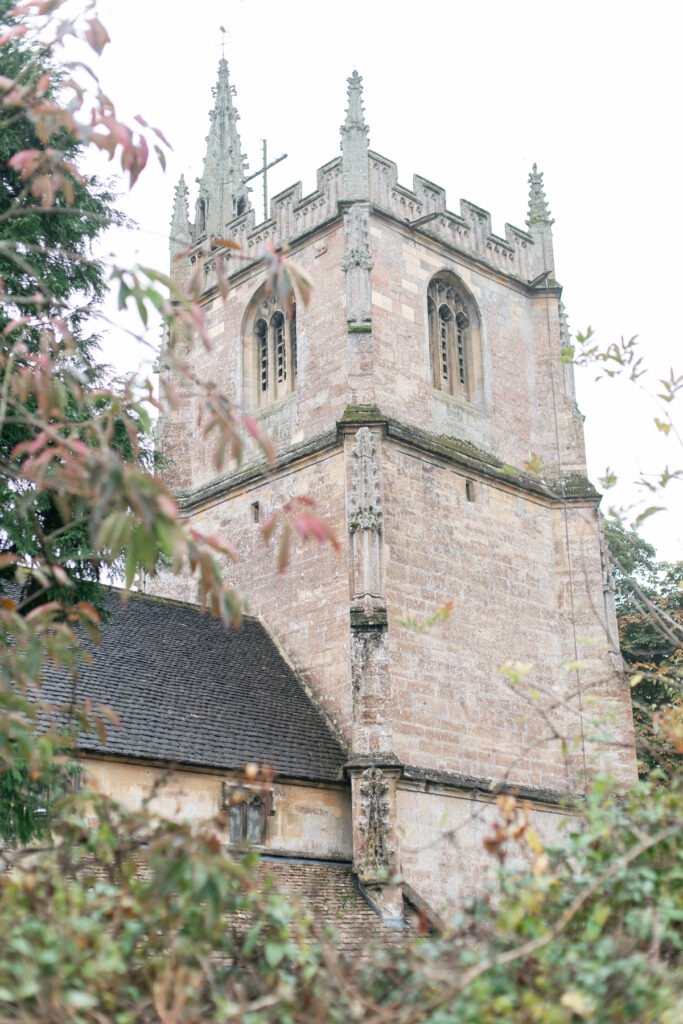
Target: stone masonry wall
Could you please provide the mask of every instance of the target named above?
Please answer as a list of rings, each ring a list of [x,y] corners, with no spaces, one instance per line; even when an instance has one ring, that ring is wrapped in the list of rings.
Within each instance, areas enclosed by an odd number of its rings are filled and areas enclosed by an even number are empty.
[[[576,692],[579,683],[585,694],[590,689],[604,711],[606,699],[617,701],[615,731],[618,742],[631,742],[627,692],[614,679],[606,645],[604,608],[594,508],[570,511],[568,523],[574,584],[573,601],[577,635],[596,641],[577,652],[586,663],[579,680],[560,668],[563,661],[575,661],[563,510],[557,505],[472,476],[469,501],[464,474],[438,461],[385,441],[382,451],[387,592],[389,667],[392,688],[394,753],[404,762],[559,790],[582,787],[583,751],[567,766],[556,733],[582,739]],[[528,700],[525,687],[515,689],[498,668],[509,660],[533,665],[528,688],[539,687],[540,697]],[[419,634],[396,624],[408,615],[423,620],[448,601],[454,602],[450,620]],[[633,778],[633,752],[625,746],[617,759],[625,779]],[[559,697],[568,701],[547,715]]]
[[[586,474],[581,421],[571,394],[566,390],[571,374],[560,361],[560,325],[557,294],[536,294],[475,264],[376,215],[370,226],[371,253],[374,263],[372,274],[372,318],[375,353],[375,402],[385,414],[428,430],[468,440],[519,469],[535,454],[555,477],[558,473],[553,394],[558,413],[562,472]],[[475,399],[469,404],[432,388],[427,315],[427,286],[434,275],[448,269],[463,281],[476,303],[481,322],[483,380],[477,382]]]
[[[614,610],[613,596],[604,576],[599,547],[599,525],[597,508],[574,503],[567,507],[566,514],[556,515],[554,521],[556,560],[555,579],[561,661],[567,666],[562,676],[574,696],[571,706],[570,722],[580,740],[571,754],[575,773],[608,770],[627,785],[636,780],[636,761],[630,691],[627,682],[619,672],[618,639]],[[574,662],[581,666],[577,672],[570,667]],[[583,723],[578,729],[580,714]]]
[[[244,392],[243,333],[245,309],[266,278],[260,263],[235,278],[225,302],[215,293],[208,291],[205,310],[212,347],[209,351],[198,338],[182,353],[191,363],[194,372],[202,379],[216,382],[227,399],[257,416],[279,450],[333,428],[347,404],[344,287],[344,277],[341,266],[344,249],[343,230],[339,221],[293,251],[292,257],[315,282],[314,297],[307,309],[297,301],[296,320],[298,364],[297,385],[294,393],[261,410],[254,410],[254,404]],[[181,392],[178,408],[162,417],[158,430],[158,446],[171,463],[164,473],[172,486],[187,489],[196,488],[214,479],[216,472],[213,462],[215,443],[210,437],[205,441],[199,415],[201,404],[186,386]],[[247,449],[247,461],[256,454],[252,447]]]
[[[236,565],[225,565],[226,581],[244,592],[250,612],[261,616],[347,738],[351,736],[352,702],[350,677],[348,572],[346,566],[344,468],[343,453],[336,447],[303,464],[265,480],[261,477],[194,513],[192,525],[203,532],[229,537],[241,558]],[[294,495],[310,495],[317,500],[317,512],[332,525],[340,543],[340,552],[313,540],[293,543],[290,563],[285,572],[277,572],[278,531],[267,546],[259,528]],[[193,582],[163,573],[149,581],[148,591],[181,600],[196,601]],[[259,522],[253,521],[257,502]]]
[[[581,418],[575,407],[570,370],[560,362],[561,335],[557,291],[528,293],[521,285],[473,263],[375,213],[371,216],[369,239],[373,267],[370,273],[372,325],[347,333],[343,263],[346,242],[341,221],[330,224],[293,247],[292,256],[312,278],[315,286],[309,307],[297,306],[298,374],[296,392],[258,414],[280,449],[333,428],[347,404],[377,404],[384,414],[431,431],[467,440],[520,469],[533,456],[540,458],[549,475],[558,476],[558,431],[562,473],[585,473]],[[432,388],[426,294],[430,278],[448,268],[462,280],[476,302],[481,320],[481,376],[472,402],[464,402]],[[265,278],[259,264],[236,276],[226,303],[209,291],[206,307],[213,350],[207,351],[198,339],[186,353],[199,377],[217,381],[229,400],[250,406],[242,385],[245,376],[242,335],[245,307]],[[179,408],[162,419],[159,429],[159,446],[172,463],[166,474],[175,487],[193,488],[213,479],[212,444],[203,441],[196,399],[182,387]]]
[[[483,796],[476,798],[467,793],[437,788],[425,793],[401,781],[397,793],[398,832],[401,838],[401,870],[404,877],[436,911],[447,919],[468,898],[483,894],[488,870],[495,868],[495,861],[485,851],[482,840],[491,833],[491,823],[499,817],[494,798]],[[568,817],[561,809],[535,804],[531,812],[532,827],[545,845],[552,844],[562,827],[567,827]]]
[[[350,858],[352,851],[350,789],[346,786],[318,786],[278,781],[273,788],[274,815],[266,817],[265,848],[295,855]],[[163,782],[150,806],[152,811],[176,820],[201,822],[217,815],[221,807],[222,781],[229,776],[211,772],[176,770]],[[126,763],[84,758],[85,784],[115,798],[130,809],[136,809],[166,770],[137,763]]]

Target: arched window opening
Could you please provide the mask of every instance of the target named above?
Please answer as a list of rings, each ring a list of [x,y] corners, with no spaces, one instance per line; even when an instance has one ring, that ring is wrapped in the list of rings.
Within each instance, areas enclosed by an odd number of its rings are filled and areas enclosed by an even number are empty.
[[[458,371],[458,380],[460,385],[465,389],[467,381],[465,342],[465,334],[468,324],[467,317],[461,312],[456,313],[456,351]]]
[[[472,401],[471,379],[473,374],[473,364],[471,318],[467,310],[464,295],[455,279],[451,280],[451,275],[444,274],[433,279],[428,290],[427,307],[433,383],[434,387],[458,398]]]
[[[236,215],[241,216],[245,212],[246,208],[246,199],[243,197],[238,197],[236,205]]]
[[[450,362],[449,358],[451,346],[451,334],[452,316],[450,310],[446,305],[442,305],[439,310],[439,349],[441,376],[441,380],[447,382],[450,380]]]
[[[245,320],[244,345],[244,401],[249,406],[264,407],[296,391],[297,359],[296,309],[293,304],[290,313],[277,303],[275,297],[266,295],[263,287],[253,299]]]
[[[256,347],[259,365],[259,384],[261,393],[267,393],[268,389],[268,353],[267,322],[262,319],[256,322],[255,331],[255,335],[257,342]]]
[[[296,307],[294,303],[292,303],[290,322],[290,337],[291,357],[292,371],[295,379],[298,367],[297,358],[296,318]]]
[[[273,316],[271,322],[271,328],[273,339],[273,347],[275,359],[277,385],[282,385],[287,381],[287,359],[284,317],[282,313],[278,311]]]

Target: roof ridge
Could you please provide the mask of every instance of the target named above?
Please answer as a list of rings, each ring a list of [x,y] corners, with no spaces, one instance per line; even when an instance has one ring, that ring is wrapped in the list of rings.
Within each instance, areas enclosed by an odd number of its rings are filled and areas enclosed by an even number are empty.
[[[137,590],[130,590],[110,584],[98,584],[102,589],[109,591],[112,595],[128,593],[130,599],[184,608],[208,615],[212,618],[220,618],[215,616],[206,608],[195,602],[168,597]],[[259,616],[248,612],[243,612],[242,618],[251,622],[257,622],[264,625]]]

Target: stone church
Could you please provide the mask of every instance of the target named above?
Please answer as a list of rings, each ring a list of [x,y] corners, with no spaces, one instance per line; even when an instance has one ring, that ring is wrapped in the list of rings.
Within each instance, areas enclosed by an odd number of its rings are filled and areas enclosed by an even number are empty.
[[[277,775],[268,807],[258,793],[230,812],[230,842],[254,842],[273,866],[303,890],[314,876],[319,898],[344,885],[384,922],[401,921],[409,907],[446,913],[482,885],[488,863],[482,841],[495,814],[495,794],[512,791],[529,801],[538,833],[551,838],[566,816],[562,805],[601,763],[626,783],[636,777],[629,693],[613,672],[617,633],[610,581],[601,550],[597,493],[586,478],[582,417],[575,402],[572,366],[560,358],[569,336],[554,263],[552,225],[540,171],[531,170],[527,227],[494,234],[487,211],[467,201],[451,213],[443,187],[415,174],[411,189],[398,183],[396,164],[370,149],[359,74],[350,76],[340,154],[318,170],[316,191],[304,197],[299,183],[272,198],[269,218],[259,224],[250,196],[227,63],[222,59],[193,217],[185,182],[177,186],[171,228],[172,272],[182,284],[201,264],[211,352],[198,339],[185,354],[199,374],[219,382],[229,399],[252,413],[276,442],[275,470],[256,452],[217,476],[191,391],[178,381],[179,403],[159,424],[159,445],[184,517],[201,531],[228,536],[241,556],[224,577],[248,596],[250,614],[238,633],[198,613],[194,581],[160,573],[123,609],[115,608],[88,685],[122,715],[106,746],[84,738],[81,750],[89,773],[122,799],[137,800],[165,764],[178,769],[156,803],[164,811],[200,819],[218,811],[246,761],[271,764]],[[261,525],[296,495],[308,495],[335,530],[341,547],[301,544],[282,574]],[[315,283],[311,301],[288,310],[268,289],[263,251],[268,246],[288,252]],[[228,299],[221,300],[210,242],[217,237],[235,240]],[[437,609],[448,605],[451,615],[421,628]],[[603,741],[606,715],[614,744]],[[511,661],[525,668],[500,672]]]

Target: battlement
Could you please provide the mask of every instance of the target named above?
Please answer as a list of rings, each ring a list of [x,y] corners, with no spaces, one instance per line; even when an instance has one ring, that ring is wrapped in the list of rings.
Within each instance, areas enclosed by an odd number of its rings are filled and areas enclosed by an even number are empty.
[[[445,189],[418,175],[413,175],[413,190],[398,184],[396,163],[376,153],[370,151],[370,202],[373,207],[456,250],[475,257],[489,266],[526,283],[534,277],[534,239],[527,231],[506,223],[504,238],[492,232],[490,212],[462,198],[459,213],[447,210]],[[270,218],[256,225],[253,207],[227,225],[227,236],[237,242],[249,264],[261,258],[265,246],[279,247],[288,244],[339,214],[342,178],[342,157],[337,157],[317,170],[317,189],[304,198],[301,182],[294,183],[270,200]]]
[[[301,181],[293,184],[272,198],[270,202],[270,218],[256,225],[253,208],[227,226],[229,237],[240,245],[243,253],[250,261],[258,260],[262,255],[264,246],[280,247],[337,215],[341,189],[342,161],[340,156],[317,170],[317,189],[303,198]]]
[[[534,167],[529,177],[530,186],[528,231],[506,223],[504,237],[493,233],[490,212],[466,200],[460,200],[459,212],[448,211],[446,189],[423,177],[414,174],[412,190],[398,183],[397,163],[369,149],[362,104],[361,78],[355,71],[349,80],[349,106],[342,133],[342,155],[318,168],[316,190],[303,197],[301,181],[290,186],[271,199],[269,219],[257,224],[254,209],[248,201],[239,140],[235,126],[237,116],[227,86],[227,65],[221,64],[217,107],[214,112],[204,175],[201,180],[195,223],[189,221],[186,185],[182,179],[177,189],[171,235],[171,251],[210,240],[212,236],[226,235],[240,245],[242,257],[234,266],[244,267],[261,259],[265,247],[279,248],[291,243],[341,214],[341,203],[364,203],[415,231],[501,273],[526,283],[541,277],[554,277],[551,220],[543,188],[542,174]],[[240,156],[230,164],[230,203],[215,182],[223,180],[216,167],[232,153]],[[223,135],[214,139],[216,122],[224,123]],[[225,150],[224,136],[233,141]]]

